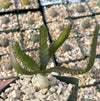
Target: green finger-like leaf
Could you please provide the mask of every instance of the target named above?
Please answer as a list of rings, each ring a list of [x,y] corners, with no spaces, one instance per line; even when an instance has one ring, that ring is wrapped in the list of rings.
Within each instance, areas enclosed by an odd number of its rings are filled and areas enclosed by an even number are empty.
[[[13,68],[19,73],[28,75],[32,75],[34,73],[32,72],[27,71],[20,66],[15,57],[12,46],[12,43],[10,41],[10,57]]]
[[[96,25],[95,29],[93,33],[93,37],[91,47],[90,55],[88,64],[85,69],[73,69],[60,66],[62,67],[60,67],[58,66],[53,68],[47,69],[45,72],[44,70],[44,74],[54,71],[58,71],[64,73],[68,73],[76,75],[78,74],[82,74],[88,72],[92,67],[93,66],[96,54],[96,49],[98,34],[100,29],[100,25]]]
[[[71,27],[72,29],[72,24],[69,24],[60,35],[58,39],[50,46],[49,51],[49,56],[52,57],[56,51],[63,43],[68,37],[70,33]]]
[[[54,71],[57,72],[65,73],[74,74],[74,75],[77,74],[81,74],[83,70],[79,69],[81,70],[77,69],[79,70],[75,69],[73,69],[60,66],[55,66],[57,67],[50,68],[44,71],[44,74],[49,73]]]
[[[17,42],[13,42],[12,46],[13,44],[13,48],[15,52],[18,57],[23,63],[23,64],[29,68],[29,69],[34,70],[40,70],[38,64],[30,57],[23,52],[20,48],[19,44]]]
[[[40,28],[39,41],[39,50],[40,64],[40,69],[43,70],[44,69],[45,71],[46,68],[46,64],[48,63],[48,59],[49,55],[48,57],[48,51],[47,38],[47,30],[45,26],[41,26]]]
[[[93,66],[96,54],[96,50],[97,42],[98,34],[100,29],[100,25],[96,25],[95,29],[93,33],[93,37],[91,47],[89,60],[88,64],[86,68],[83,72],[84,73],[88,72],[92,67]]]

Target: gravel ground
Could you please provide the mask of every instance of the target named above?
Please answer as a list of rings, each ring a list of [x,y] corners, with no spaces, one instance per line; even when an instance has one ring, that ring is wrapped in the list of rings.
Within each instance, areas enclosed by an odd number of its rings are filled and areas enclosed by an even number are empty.
[[[47,22],[52,21],[57,21],[55,20],[62,21],[62,17],[64,19],[66,17],[68,17],[67,10],[66,12],[66,7],[65,6],[61,4],[62,5],[54,5],[49,8],[45,8],[47,7],[43,8],[45,9],[45,13],[47,21]],[[50,13],[53,9],[59,14],[57,16],[53,18],[53,17],[49,15],[52,13]]]
[[[13,14],[7,15],[7,14],[3,16],[0,16],[0,31],[13,29],[17,29],[18,28],[17,17],[16,15],[11,15]],[[8,17],[9,18],[9,22],[6,24],[2,24],[2,22],[5,17]]]
[[[37,0],[30,0],[30,5],[25,5],[27,6],[23,5],[22,6],[21,0],[16,0],[17,4],[16,2],[17,9],[27,9],[31,8],[29,9],[38,8],[38,5]]]
[[[70,6],[70,4],[67,6],[70,13],[71,18],[72,17],[74,17],[86,15],[92,14],[91,13],[85,3],[74,3],[72,4]],[[81,13],[77,12],[77,10],[80,5],[84,7],[85,11],[86,12]]]
[[[100,13],[100,7],[97,6],[97,0],[93,0],[91,4],[91,2],[88,2],[88,4],[93,12],[98,13]]]
[[[26,14],[20,14],[19,17],[19,21],[21,29],[29,29],[38,28],[43,24],[42,20],[42,16],[41,16],[40,12],[34,13],[29,12]],[[32,25],[30,24],[28,24],[28,19],[30,18],[34,21]],[[27,17],[26,18],[26,16],[27,16]],[[33,16],[34,16],[34,17],[33,18]]]
[[[4,9],[0,7],[0,12],[2,12],[6,11],[4,12],[8,11],[12,11],[16,9],[14,0],[10,0],[11,4],[9,7],[10,8]]]
[[[76,28],[78,32],[79,37],[81,35],[83,35],[83,36],[92,34],[94,30],[94,26],[96,25],[95,22],[95,20],[89,17],[84,18],[82,19],[83,18],[75,20],[74,19],[74,23]],[[84,26],[82,26],[84,21],[87,21],[85,20],[89,20],[90,24],[90,27],[85,29],[82,27]]]
[[[32,13],[28,12],[27,14],[23,14],[19,15],[19,20],[21,29],[29,29],[23,32],[22,31],[23,39],[24,39],[23,42],[25,49],[31,49],[38,48],[39,45],[37,41],[37,43],[33,43],[30,39],[32,34],[37,33],[39,34],[38,28],[37,30],[33,30],[33,28],[37,28],[41,26],[43,24],[41,15],[38,11],[38,13]],[[67,10],[66,12],[66,7],[62,4],[60,5],[55,5],[51,7],[47,8],[45,8],[45,13],[47,22],[53,21],[55,22],[49,23],[48,22],[48,26],[51,34],[52,39],[55,40],[57,39],[62,31],[59,27],[62,26],[66,27],[70,21],[66,19],[65,21],[64,17],[68,17]],[[78,31],[80,37],[81,35],[84,36],[80,38],[80,42],[85,54],[89,55],[91,40],[92,40],[92,36],[85,36],[91,34],[93,34],[93,32],[95,25],[95,20],[89,17],[86,17],[86,18],[76,19],[78,20],[73,20],[75,26],[77,31]],[[71,45],[72,49],[71,51],[65,51],[67,52],[62,51],[62,46],[58,49],[55,55],[56,55],[57,59],[58,57],[57,61],[61,62],[65,61],[69,61],[70,59],[74,60],[76,59],[83,58],[83,56],[77,42],[77,38],[71,38],[77,35],[76,34],[74,29],[73,27],[71,33],[69,37],[65,42],[64,44],[66,43],[70,45]],[[92,86],[88,88],[83,88],[79,89],[78,94],[78,101],[100,101],[100,93],[97,88],[96,86]],[[95,63],[93,67],[91,71],[83,75],[75,76],[74,77],[80,78],[79,79],[79,86],[91,84],[92,84],[98,79],[94,79],[93,76],[96,73],[92,73],[92,70],[95,72],[96,69],[100,70],[100,58],[99,58],[95,60]],[[0,78],[16,76],[18,75],[15,71],[14,69],[10,70],[5,70],[5,63],[10,60],[9,56],[7,55],[2,57],[1,56],[0,67]],[[72,17],[90,14],[92,13],[88,11],[87,7],[83,2],[82,5],[85,7],[86,11],[87,12],[81,13],[76,12],[77,7],[81,4],[80,3],[76,3],[72,4],[68,4],[68,9],[69,7],[70,14]],[[21,32],[16,32],[4,33],[4,32],[0,34],[0,39],[4,38],[8,38],[10,40],[14,40],[19,42],[21,46],[20,39],[21,41]],[[3,29],[11,29],[16,28],[18,27],[16,15],[9,15],[10,20],[10,21],[7,25],[3,25],[0,23],[1,29],[0,28],[1,32]],[[67,64],[63,63],[62,65],[66,66],[67,67],[72,68],[72,66],[77,66],[80,68],[85,68],[88,59],[86,60],[82,60],[81,62],[77,61],[75,63],[71,63],[73,62]],[[96,0],[95,0],[91,2],[88,2],[89,5],[93,11],[94,12],[100,12],[100,8],[96,6]],[[23,9],[34,8],[38,7],[35,0],[33,1],[35,2],[35,6],[31,6],[34,4],[33,2],[31,5],[26,6],[22,6],[21,4],[17,4],[17,8],[19,9]],[[84,29],[82,26],[82,22],[86,20],[87,19],[90,21],[90,28]],[[9,46],[7,47],[0,47],[0,54],[10,53],[9,52]],[[25,53],[32,57],[36,60],[38,61],[37,58],[38,51],[37,51]],[[14,3],[13,0],[11,0],[12,4],[9,9],[1,9],[0,7],[0,11],[7,11],[14,10]],[[57,17],[54,17],[54,18],[50,16],[50,11],[51,13],[52,9],[55,9],[58,13]],[[33,21],[34,19],[34,24],[32,25],[28,25],[27,23],[27,19],[32,17],[33,16],[34,16]],[[100,54],[100,37],[98,37],[97,54]],[[47,68],[55,66],[52,60],[52,58],[48,64]],[[98,15],[95,17],[99,24],[100,22],[100,15]],[[69,76],[73,76],[71,74],[65,74],[67,73],[61,75]],[[0,22],[2,22],[1,21],[4,16],[0,16]],[[9,16],[8,15],[4,15],[7,16]],[[19,2],[18,3],[21,1],[19,0]]]

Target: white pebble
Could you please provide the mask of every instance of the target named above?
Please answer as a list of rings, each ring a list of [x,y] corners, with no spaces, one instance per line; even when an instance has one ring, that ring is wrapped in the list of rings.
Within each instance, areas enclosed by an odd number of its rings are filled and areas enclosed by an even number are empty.
[[[0,101],[5,101],[2,99],[0,99]]]
[[[62,86],[60,86],[57,91],[57,93],[59,96],[62,90]]]
[[[34,97],[32,93],[28,92],[23,96],[23,101],[33,99]]]
[[[47,101],[54,101],[55,100],[54,95],[50,95],[49,97],[48,95]]]
[[[32,99],[29,101],[41,101],[38,99]]]
[[[56,91],[54,87],[52,87],[49,89],[51,93],[54,93]]]
[[[39,92],[43,94],[46,94],[48,90],[49,89],[41,89]]]
[[[72,90],[73,85],[72,84],[68,84],[68,86],[67,90],[70,91]]]
[[[20,98],[21,91],[19,90],[14,90],[12,93],[12,97],[15,98]]]

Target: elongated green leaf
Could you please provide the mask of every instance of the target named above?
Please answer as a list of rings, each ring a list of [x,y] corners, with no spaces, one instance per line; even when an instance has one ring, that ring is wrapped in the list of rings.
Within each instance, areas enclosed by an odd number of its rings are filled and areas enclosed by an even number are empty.
[[[32,75],[34,73],[32,72],[27,71],[21,67],[17,61],[13,51],[12,44],[12,42],[10,42],[10,57],[13,68],[19,73],[28,75]]]
[[[52,57],[56,51],[63,43],[68,37],[70,33],[70,31],[72,27],[72,26],[73,25],[69,24],[60,35],[58,39],[50,46],[49,51],[49,56]]]
[[[23,64],[29,68],[29,69],[34,70],[40,70],[38,64],[30,57],[23,52],[20,48],[19,44],[17,42],[13,42],[12,46],[13,44],[13,48],[15,52],[18,57],[23,63]]]
[[[96,25],[95,29],[93,33],[93,37],[91,47],[89,60],[88,65],[87,64],[86,69],[81,73],[86,73],[87,72],[91,69],[93,65],[95,60],[96,52],[97,40],[100,28],[100,25]]]
[[[93,37],[91,47],[90,55],[88,64],[85,69],[79,69],[81,70],[77,69],[73,69],[64,67],[60,67],[58,66],[53,68],[47,69],[45,72],[44,70],[44,74],[54,71],[59,71],[60,72],[74,74],[74,75],[77,74],[82,74],[88,72],[92,67],[93,66],[96,54],[96,49],[98,34],[100,29],[100,25],[96,25],[93,35]]]
[[[46,66],[48,62],[48,56],[49,58],[48,53],[47,39],[47,30],[45,26],[41,26],[40,28],[39,41],[39,50],[40,64],[40,68],[41,70],[45,70],[46,68]]]
[[[83,70],[81,68],[80,70],[78,69],[79,70],[75,69],[68,68],[61,66],[55,66],[57,67],[53,67],[48,69],[44,71],[44,74],[49,73],[54,71],[57,72],[65,73],[74,74],[74,75],[77,74],[81,74]]]

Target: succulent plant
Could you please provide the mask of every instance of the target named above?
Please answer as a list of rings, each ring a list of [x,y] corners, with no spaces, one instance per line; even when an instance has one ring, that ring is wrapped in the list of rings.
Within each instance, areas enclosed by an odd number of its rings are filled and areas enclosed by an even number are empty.
[[[50,14],[50,16],[55,17],[58,15],[57,11],[53,9]]]
[[[34,22],[34,20],[30,18],[27,20],[28,25],[29,23],[31,26]]]
[[[64,52],[69,51],[71,51],[71,46],[68,44],[64,44],[62,48],[62,49]]]
[[[77,12],[81,13],[84,12],[85,12],[85,10],[84,6],[81,5],[77,7]]]
[[[97,1],[97,6],[99,6],[100,8],[100,0]]]
[[[83,28],[86,29],[90,27],[90,22],[87,18],[82,24]]]
[[[53,42],[53,44],[49,47],[48,48],[47,41],[47,30],[45,26],[41,26],[40,28],[39,41],[39,51],[40,65],[37,64],[34,59],[30,57],[23,52],[20,48],[19,44],[16,42],[10,42],[10,48],[9,46],[10,52],[10,56],[12,65],[15,70],[19,73],[29,75],[38,74],[38,73],[40,74],[35,76],[36,78],[32,81],[37,88],[40,89],[48,87],[48,84],[49,82],[45,75],[47,73],[49,73],[53,71],[58,71],[64,73],[78,74],[82,74],[88,72],[92,67],[94,63],[96,52],[96,48],[98,33],[100,29],[100,25],[98,25],[96,26],[94,31],[93,36],[91,47],[90,55],[89,59],[88,64],[85,69],[75,69],[67,68],[63,66],[58,66],[47,69],[46,68],[46,67],[48,63],[48,62],[52,56],[53,56],[56,51],[64,42],[68,37],[70,33],[70,31],[72,27],[72,26],[73,25],[69,24],[60,35],[57,40]],[[28,71],[21,67],[19,63],[17,62],[16,57],[14,53],[16,53],[16,54],[18,57],[26,67],[30,69],[32,71]]]
[[[29,5],[30,4],[30,0],[21,0],[22,5]]]
[[[39,41],[39,36],[36,32],[35,34],[32,34],[31,37],[31,41],[33,41],[35,43]]]
[[[7,46],[9,45],[9,41],[8,38],[3,38],[5,39],[1,39],[0,42],[0,46],[8,47]]]
[[[5,70],[12,70],[13,67],[12,66],[11,61],[9,61],[5,63]]]
[[[11,4],[12,3],[8,0],[1,0],[0,3],[0,7],[5,9],[9,8],[9,7]]]
[[[2,20],[2,24],[6,24],[9,23],[10,20],[9,17],[3,17]]]

